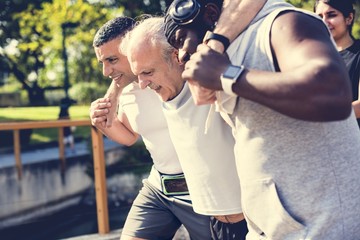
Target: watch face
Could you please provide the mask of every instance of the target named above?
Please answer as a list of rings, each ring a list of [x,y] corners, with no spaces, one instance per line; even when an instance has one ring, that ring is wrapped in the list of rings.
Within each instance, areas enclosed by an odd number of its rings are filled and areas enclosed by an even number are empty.
[[[238,66],[230,65],[223,74],[223,77],[233,79],[231,78],[235,78],[238,75],[241,70],[242,72],[242,68]]]

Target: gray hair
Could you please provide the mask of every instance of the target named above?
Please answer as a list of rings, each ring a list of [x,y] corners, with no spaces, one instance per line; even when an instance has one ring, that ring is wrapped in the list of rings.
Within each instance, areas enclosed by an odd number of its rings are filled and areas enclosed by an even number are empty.
[[[150,44],[160,49],[164,59],[167,63],[171,64],[171,55],[175,49],[167,41],[164,31],[164,17],[149,17],[137,22],[135,27],[131,31],[127,33],[121,45],[120,46],[120,50],[127,55],[131,49],[136,48],[140,42],[145,42]]]

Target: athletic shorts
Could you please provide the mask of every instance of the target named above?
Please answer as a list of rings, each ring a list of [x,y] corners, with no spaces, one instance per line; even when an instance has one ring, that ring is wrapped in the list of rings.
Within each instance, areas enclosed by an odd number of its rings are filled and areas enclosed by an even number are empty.
[[[143,180],[143,186],[138,195],[134,201],[126,220],[124,227],[122,231],[122,235],[153,240],[171,240],[182,223],[189,233],[192,240],[211,240],[210,223],[210,217],[198,214],[194,212],[192,207],[191,202],[177,198],[165,196],[162,192],[149,183],[148,180]]]
[[[212,239],[215,240],[244,240],[246,239],[246,235],[248,231],[247,224],[245,220],[235,223],[224,223],[220,221],[213,217],[211,217],[211,229]]]

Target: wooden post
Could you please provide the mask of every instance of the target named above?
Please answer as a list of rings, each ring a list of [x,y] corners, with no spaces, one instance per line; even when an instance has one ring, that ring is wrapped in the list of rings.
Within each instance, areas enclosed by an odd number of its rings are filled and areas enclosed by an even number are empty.
[[[59,127],[58,130],[58,137],[59,153],[59,158],[61,162],[61,167],[63,171],[65,168],[65,160],[66,162],[65,155],[65,147],[63,139],[64,141],[64,136],[63,127]]]
[[[104,234],[109,233],[109,219],[108,210],[107,195],[106,176],[105,165],[106,167],[104,156],[104,150],[103,135],[99,130],[92,126],[91,132],[92,138],[93,156],[94,164],[95,180],[96,200],[97,208],[98,230],[99,234]]]
[[[13,133],[14,148],[14,152],[18,177],[20,180],[22,177],[22,167],[21,154],[20,137],[20,131],[18,130],[14,130]]]

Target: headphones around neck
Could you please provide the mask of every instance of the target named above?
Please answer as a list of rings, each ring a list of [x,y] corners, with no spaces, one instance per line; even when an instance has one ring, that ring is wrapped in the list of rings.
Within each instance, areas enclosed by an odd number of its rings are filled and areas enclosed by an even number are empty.
[[[196,0],[174,0],[174,1],[169,7],[168,13],[173,20],[173,21],[179,25],[184,25],[192,23],[196,18],[200,12],[201,8],[201,7],[200,3]]]

